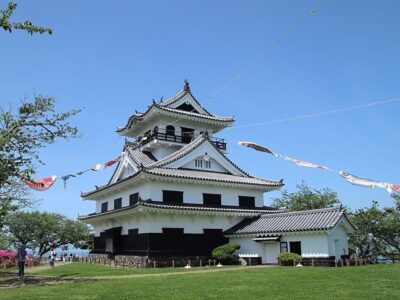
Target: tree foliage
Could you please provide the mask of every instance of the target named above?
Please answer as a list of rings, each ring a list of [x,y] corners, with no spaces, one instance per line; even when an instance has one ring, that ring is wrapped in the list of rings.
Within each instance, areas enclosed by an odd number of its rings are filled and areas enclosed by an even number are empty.
[[[392,194],[392,196],[395,201],[395,206],[398,211],[400,211],[400,195],[398,194]]]
[[[92,239],[90,230],[86,224],[80,221],[71,220],[64,216],[59,214],[35,211],[33,212],[16,212],[7,217],[6,224],[8,231],[13,238],[14,243],[18,245],[22,243],[27,245],[32,249],[38,249],[39,256],[41,256],[50,250],[51,247],[55,248],[71,244],[79,248],[83,248]]]
[[[0,187],[0,230],[3,228],[4,224],[5,217],[11,212],[15,211],[19,209],[30,207],[30,208],[34,206],[36,202],[29,197],[29,192],[27,186],[19,181],[13,180],[5,183]]]
[[[62,113],[55,113],[55,103],[53,97],[46,97],[38,96],[31,102],[23,102],[15,115],[11,110],[0,109],[0,187],[11,177],[20,178],[29,178],[34,172],[34,161],[42,162],[39,157],[38,149],[45,147],[48,144],[54,143],[58,138],[62,138],[66,139],[79,136],[77,128],[70,125],[68,119],[79,112],[81,110],[73,110]]]
[[[5,215],[16,210],[30,205],[32,203],[27,199],[28,191],[21,185],[19,180],[23,178],[30,178],[35,172],[35,162],[43,163],[39,157],[39,149],[44,147],[49,144],[53,143],[60,138],[66,139],[79,136],[77,128],[69,124],[68,119],[78,113],[79,109],[61,113],[55,113],[55,103],[52,97],[36,96],[32,102],[22,102],[17,112],[13,112],[11,108],[7,110],[0,106],[0,228],[1,230]]]
[[[306,185],[307,184],[303,181],[295,187],[299,190],[294,192],[290,193],[286,190],[283,190],[280,198],[274,198],[272,204],[273,207],[284,207],[291,211],[295,211],[315,209],[337,206],[341,204],[341,203],[337,196],[337,193],[327,188],[321,189],[323,190],[312,189]]]
[[[0,231],[0,250],[3,249],[10,249],[12,246],[12,239],[10,235],[2,231]]]
[[[14,30],[22,30],[27,32],[32,35],[33,33],[37,33],[41,34],[45,33],[52,34],[53,30],[49,28],[37,26],[32,24],[32,22],[28,20],[26,20],[22,22],[12,22],[11,23],[10,18],[14,12],[17,6],[18,5],[14,2],[9,2],[6,9],[0,9],[0,28],[11,33]]]
[[[350,214],[351,222],[355,225],[357,229],[350,239],[351,247],[358,256],[375,260],[380,256],[383,256],[391,258],[400,255],[400,210],[393,208],[386,208],[380,209],[377,204],[377,202],[373,202],[370,208],[357,209],[354,213]]]

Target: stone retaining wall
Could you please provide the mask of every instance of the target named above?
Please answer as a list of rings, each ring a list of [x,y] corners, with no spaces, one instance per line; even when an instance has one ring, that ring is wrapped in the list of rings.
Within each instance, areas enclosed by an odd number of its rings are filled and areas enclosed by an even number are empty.
[[[112,265],[124,267],[136,268],[157,267],[183,267],[189,265],[193,267],[198,266],[204,266],[208,265],[213,266],[219,263],[214,260],[209,259],[206,257],[166,257],[150,258],[147,256],[118,255],[112,257],[107,254],[93,254],[89,254],[88,262],[108,265]]]

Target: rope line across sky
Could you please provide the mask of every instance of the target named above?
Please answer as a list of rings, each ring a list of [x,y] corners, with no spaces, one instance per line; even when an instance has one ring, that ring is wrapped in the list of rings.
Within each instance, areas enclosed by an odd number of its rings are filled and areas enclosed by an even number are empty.
[[[225,82],[222,86],[209,96],[206,99],[203,103],[203,105],[208,103],[221,93],[227,88],[235,81],[239,80],[241,77],[241,75],[248,71],[248,70],[274,49],[288,37],[292,33],[299,27],[310,17],[315,15],[319,9],[327,0],[323,0],[318,2],[315,6],[299,19],[285,32],[276,39],[271,45],[264,49],[252,59],[245,65],[229,80]],[[169,125],[174,125],[184,117],[179,117]],[[193,109],[189,112],[194,112],[195,109]]]

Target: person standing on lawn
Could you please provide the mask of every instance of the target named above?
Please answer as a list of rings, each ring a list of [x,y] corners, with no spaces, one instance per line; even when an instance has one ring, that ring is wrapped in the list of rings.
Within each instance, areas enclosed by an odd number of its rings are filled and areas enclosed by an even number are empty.
[[[49,265],[52,267],[54,267],[56,256],[56,252],[53,247],[52,249],[51,247],[50,252],[50,258]]]
[[[18,271],[19,278],[22,280],[24,277],[24,270],[26,259],[27,254],[26,249],[26,247],[23,243],[19,248],[17,253]]]

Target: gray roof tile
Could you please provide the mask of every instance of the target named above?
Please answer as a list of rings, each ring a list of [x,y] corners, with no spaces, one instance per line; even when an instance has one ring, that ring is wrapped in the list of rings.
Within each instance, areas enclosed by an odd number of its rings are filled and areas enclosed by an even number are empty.
[[[209,181],[223,182],[227,183],[244,184],[266,186],[278,187],[283,186],[282,181],[277,181],[262,179],[263,178],[239,176],[223,173],[202,171],[186,169],[159,168],[158,168],[151,169],[142,170],[146,173],[157,175],[173,177],[191,179],[195,179]]]
[[[143,151],[139,148],[137,148],[127,147],[129,157],[130,157],[140,166],[142,166],[147,167],[152,165],[157,162],[157,161],[153,155],[152,154],[145,151]]]
[[[327,230],[334,227],[344,213],[339,206],[334,208],[329,208],[292,212],[279,213],[271,215],[272,214],[265,214],[259,217],[245,220],[224,232],[229,235],[260,234],[265,234],[300,231],[308,231]]]
[[[79,216],[79,219],[82,220],[94,218],[106,215],[109,215],[133,209],[140,206],[145,207],[156,208],[170,210],[202,211],[212,212],[216,212],[235,213],[254,216],[255,215],[268,213],[273,214],[281,212],[281,210],[266,206],[262,207],[250,208],[245,208],[230,206],[223,206],[219,207],[215,206],[207,206],[200,204],[167,204],[162,202],[149,200],[142,200],[137,203],[131,206],[123,207],[122,208],[101,213],[94,213],[87,215],[83,216]]]

